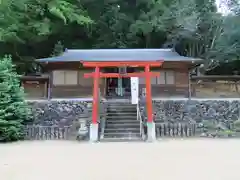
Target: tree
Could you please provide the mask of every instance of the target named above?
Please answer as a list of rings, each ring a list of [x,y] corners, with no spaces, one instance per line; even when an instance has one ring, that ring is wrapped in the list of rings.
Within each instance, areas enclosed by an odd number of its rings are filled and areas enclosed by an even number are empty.
[[[14,141],[22,139],[24,135],[24,126],[31,118],[31,112],[27,105],[27,104],[24,100],[24,95],[23,90],[20,86],[19,78],[17,74],[14,69],[14,67],[12,64],[11,57],[5,56],[0,62],[0,141],[5,142]]]
[[[53,49],[55,44],[62,39],[68,39],[72,42],[74,42],[69,35],[70,33],[74,36],[88,26],[94,22],[91,19],[87,14],[80,2],[73,0],[22,0],[16,1],[8,0],[0,1],[0,55],[8,54],[12,55],[18,70],[21,74],[28,70],[32,65],[32,61],[36,58],[45,56],[49,56]]]
[[[211,69],[223,62],[235,60],[239,58],[239,38],[240,30],[238,26],[239,18],[239,0],[223,0],[231,13],[224,16],[217,11],[215,0],[190,0],[186,1],[174,0],[138,0],[132,1],[110,0],[27,0],[11,1],[13,0],[6,0],[1,2],[0,11],[0,55],[7,54],[12,54],[17,64],[18,70],[24,72],[30,65],[35,58],[51,56],[59,41],[67,48],[159,48],[163,47],[174,48],[182,55],[191,56],[205,59],[206,69]]]
[[[237,25],[237,21],[240,19],[234,15],[230,15],[224,16],[217,12],[217,8],[214,0],[193,0],[183,1],[173,0],[171,5],[167,6],[164,10],[161,16],[158,16],[158,23],[155,23],[160,30],[165,33],[167,38],[164,44],[165,47],[170,47],[176,49],[180,54],[192,57],[196,57],[204,59],[204,66],[205,70],[209,70],[214,68],[223,62],[226,62],[236,60],[239,58],[240,53],[239,49],[240,45],[239,39],[240,29]]]
[[[0,19],[1,28],[0,29],[0,41],[20,42],[25,43],[29,41],[35,42],[44,40],[50,35],[62,31],[62,28],[70,24],[75,23],[80,25],[84,25],[92,23],[92,21],[87,15],[79,3],[73,3],[76,1],[70,0],[20,0],[16,2],[11,0],[6,0],[1,2],[0,11],[1,12]]]

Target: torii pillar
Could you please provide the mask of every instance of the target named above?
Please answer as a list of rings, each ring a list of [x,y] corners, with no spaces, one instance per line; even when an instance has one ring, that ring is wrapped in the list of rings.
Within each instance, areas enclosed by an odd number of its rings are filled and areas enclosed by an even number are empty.
[[[151,78],[150,65],[146,65],[145,68],[146,87],[146,98],[147,114],[147,137],[149,142],[156,140],[155,121],[154,123],[153,118],[152,101],[151,84]]]

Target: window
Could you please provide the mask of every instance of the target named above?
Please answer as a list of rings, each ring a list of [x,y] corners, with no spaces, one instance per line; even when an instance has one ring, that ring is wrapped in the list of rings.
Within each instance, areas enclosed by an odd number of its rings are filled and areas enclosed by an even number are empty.
[[[175,75],[174,71],[167,71],[165,72],[166,80],[166,84],[175,84]]]
[[[166,84],[170,85],[175,84],[175,75],[174,71],[161,71],[160,74],[161,75],[156,78],[157,80],[157,84]]]
[[[66,71],[62,70],[64,71],[53,71],[53,84],[56,85],[77,85],[78,83],[78,72],[76,71]]]
[[[64,71],[53,71],[53,84],[56,85],[60,85],[64,84]]]

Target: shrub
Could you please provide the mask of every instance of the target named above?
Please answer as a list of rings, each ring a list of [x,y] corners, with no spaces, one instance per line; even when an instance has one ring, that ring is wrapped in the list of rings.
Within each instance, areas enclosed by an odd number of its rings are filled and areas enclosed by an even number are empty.
[[[14,67],[10,56],[6,56],[0,60],[0,142],[4,142],[15,141],[23,139],[24,135],[24,124],[31,120],[31,112],[27,105],[27,102],[25,102],[23,89],[20,87],[19,76],[16,72]]]

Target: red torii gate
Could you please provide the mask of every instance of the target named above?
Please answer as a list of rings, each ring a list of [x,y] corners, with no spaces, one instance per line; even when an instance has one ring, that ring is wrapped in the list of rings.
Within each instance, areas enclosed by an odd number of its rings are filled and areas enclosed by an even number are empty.
[[[146,79],[146,91],[147,113],[147,122],[149,123],[153,123],[153,114],[152,105],[151,84],[151,77],[155,77],[160,75],[160,73],[158,72],[152,72],[150,71],[150,67],[159,67],[162,65],[163,61],[156,61],[152,62],[148,61],[137,61],[139,62],[132,61],[128,61],[100,62],[85,62],[87,61],[83,62],[82,63],[84,67],[88,67],[95,68],[95,71],[92,73],[85,73],[84,76],[86,78],[93,78],[94,80],[93,94],[92,121],[92,125],[97,125],[98,117],[98,107],[99,95],[98,97],[99,89],[99,78],[103,78],[112,77],[116,78],[137,77],[145,77]],[[123,67],[121,66],[138,67],[144,67],[146,71],[142,72],[139,72],[123,74],[117,73],[104,73],[100,72],[100,68],[107,67]]]

